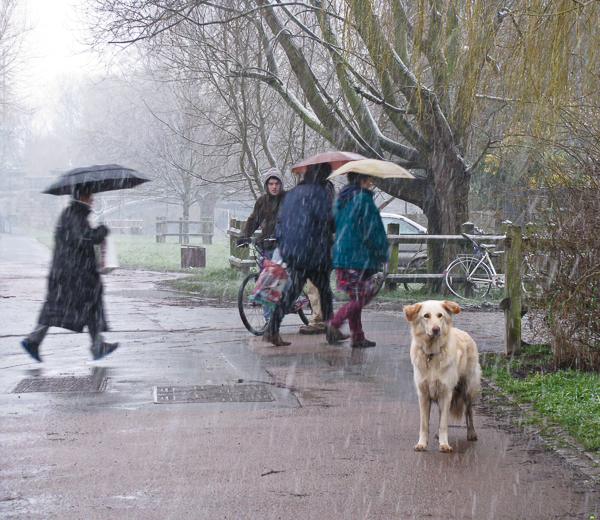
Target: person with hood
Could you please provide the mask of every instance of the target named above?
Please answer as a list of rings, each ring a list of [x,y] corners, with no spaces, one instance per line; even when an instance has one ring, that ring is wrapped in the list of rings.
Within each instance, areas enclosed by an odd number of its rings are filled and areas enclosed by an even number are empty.
[[[276,168],[271,168],[264,175],[264,185],[266,193],[257,199],[252,212],[248,219],[240,237],[237,241],[237,247],[247,247],[251,237],[259,227],[262,231],[257,241],[258,246],[266,258],[272,260],[274,252],[277,247],[274,238],[275,228],[277,216],[282,202],[285,196],[286,192],[283,188],[283,177],[280,171]],[[263,306],[263,313],[266,321],[269,321],[272,313],[271,307]]]
[[[98,272],[94,245],[101,244],[110,231],[103,224],[94,229],[89,226],[88,217],[91,211],[93,199],[92,194],[84,189],[78,189],[73,194],[73,200],[61,215],[55,233],[55,246],[52,264],[48,280],[48,289],[46,299],[38,319],[38,326],[20,343],[30,356],[40,362],[39,347],[50,326],[65,328],[77,332],[82,332],[86,325],[92,340],[91,351],[94,360],[98,360],[111,353],[118,347],[118,343],[108,343],[104,341],[101,333],[108,330],[102,298],[102,283]]]
[[[370,176],[349,172],[347,185],[343,187],[339,194],[335,210],[336,237],[333,252],[333,266],[336,270],[336,282],[338,290],[348,293],[351,299],[334,313],[327,326],[327,342],[332,343],[339,341],[341,325],[348,319],[351,336],[351,346],[355,348],[375,347],[377,343],[366,339],[362,326],[361,315],[363,307],[368,304],[375,294],[377,286],[375,276],[382,264],[389,261],[389,252],[387,235],[378,209],[373,200],[373,192],[369,189],[372,185]]]
[[[274,310],[263,339],[278,347],[291,344],[283,340],[279,332],[281,322],[285,313],[291,311],[308,278],[318,290],[320,296],[323,319],[328,321],[333,311],[332,295],[329,286],[329,275],[331,268],[331,250],[333,243],[334,224],[331,199],[327,191],[327,178],[331,172],[331,166],[327,163],[309,166],[302,181],[287,194],[281,206],[275,229],[275,234],[282,258],[289,268],[290,283],[284,293],[281,300]]]
[[[246,223],[245,227],[237,241],[238,247],[243,247],[248,245],[250,238],[257,230],[260,226],[261,234],[257,242],[267,258],[271,259],[276,246],[273,240],[274,236],[277,216],[286,192],[283,188],[283,177],[280,171],[276,168],[272,168],[264,174],[264,185],[266,193],[256,200],[253,210]]]

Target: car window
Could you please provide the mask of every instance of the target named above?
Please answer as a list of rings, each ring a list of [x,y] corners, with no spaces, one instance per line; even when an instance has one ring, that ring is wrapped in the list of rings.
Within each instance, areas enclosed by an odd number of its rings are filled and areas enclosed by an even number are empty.
[[[412,234],[419,233],[418,228],[402,220],[395,219],[391,218],[382,218],[387,232],[387,225],[390,223],[399,223],[399,234]]]

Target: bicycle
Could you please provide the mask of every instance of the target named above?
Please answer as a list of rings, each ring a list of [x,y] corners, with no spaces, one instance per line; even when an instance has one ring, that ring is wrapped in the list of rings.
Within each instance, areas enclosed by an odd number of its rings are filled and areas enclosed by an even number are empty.
[[[256,271],[249,273],[243,280],[238,293],[238,309],[242,322],[249,332],[257,336],[262,336],[266,330],[268,323],[262,304],[248,298],[253,292],[264,262],[266,257],[262,248],[256,243],[256,239],[252,239],[248,242],[254,253],[254,258],[256,262]],[[309,320],[307,316],[312,314],[312,308],[305,289],[296,302],[296,306],[292,312],[298,315],[304,324],[308,326]]]
[[[459,254],[455,260],[451,262],[444,272],[445,283],[449,290],[456,296],[463,299],[470,297],[484,298],[492,288],[504,289],[506,282],[506,275],[497,273],[491,258],[499,257],[504,251],[492,251],[496,246],[478,243],[465,233],[461,234],[474,246],[474,255]],[[521,288],[526,297],[533,298],[539,296],[543,290],[543,281],[544,273],[536,268],[530,260],[530,255],[524,255],[521,267]]]
[[[337,270],[333,269],[330,274],[330,286],[332,294],[334,300],[339,302],[346,301],[350,300],[350,295],[345,292],[337,290],[336,277],[336,271]],[[373,297],[375,297],[381,290],[383,286],[388,273],[387,263],[382,264],[382,269],[376,273],[377,281],[377,287]]]
[[[419,256],[412,259],[407,266],[405,270],[405,274],[419,274],[427,272],[427,256]],[[422,292],[428,283],[425,282],[413,281],[415,282],[403,282],[404,287],[406,291],[417,292]]]
[[[505,275],[497,273],[491,258],[500,256],[502,252],[492,251],[496,246],[477,243],[468,235],[463,232],[462,236],[474,246],[475,253],[471,255],[467,254],[459,254],[455,260],[451,262],[444,272],[445,283],[449,290],[456,296],[463,299],[470,297],[477,297],[482,298],[486,296],[492,287],[501,288],[505,287]]]

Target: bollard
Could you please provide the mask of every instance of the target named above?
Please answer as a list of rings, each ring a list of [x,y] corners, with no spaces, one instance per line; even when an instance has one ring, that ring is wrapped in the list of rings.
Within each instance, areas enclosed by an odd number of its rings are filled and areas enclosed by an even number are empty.
[[[390,259],[388,265],[388,274],[396,274],[398,271],[398,260],[399,248],[398,243],[395,243],[390,246]],[[399,235],[399,223],[389,223],[387,227],[387,235]],[[385,284],[385,290],[390,291],[396,290],[398,284],[386,281]]]

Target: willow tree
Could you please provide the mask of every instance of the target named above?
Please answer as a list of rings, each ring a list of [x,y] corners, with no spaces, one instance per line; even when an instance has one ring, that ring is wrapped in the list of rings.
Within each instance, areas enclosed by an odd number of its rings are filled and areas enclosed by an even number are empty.
[[[547,107],[574,95],[573,78],[593,69],[597,60],[597,2],[526,0],[421,0],[410,2],[403,0],[210,0],[94,0],[95,30],[104,42],[125,45],[162,38],[168,45],[165,34],[188,38],[186,46],[213,46],[224,33],[223,28],[236,23],[254,32],[257,50],[253,61],[246,55],[222,54],[229,77],[256,79],[276,91],[304,124],[336,148],[358,152],[370,157],[392,160],[414,171],[418,179],[377,183],[382,190],[421,207],[428,218],[431,234],[456,234],[468,217],[470,180],[475,163],[489,151],[489,147],[502,141],[505,128],[499,124],[502,113],[519,114],[528,122],[538,105]],[[446,263],[449,252],[439,247],[433,252],[434,267],[438,269]],[[552,111],[545,110],[542,117],[549,118]]]

